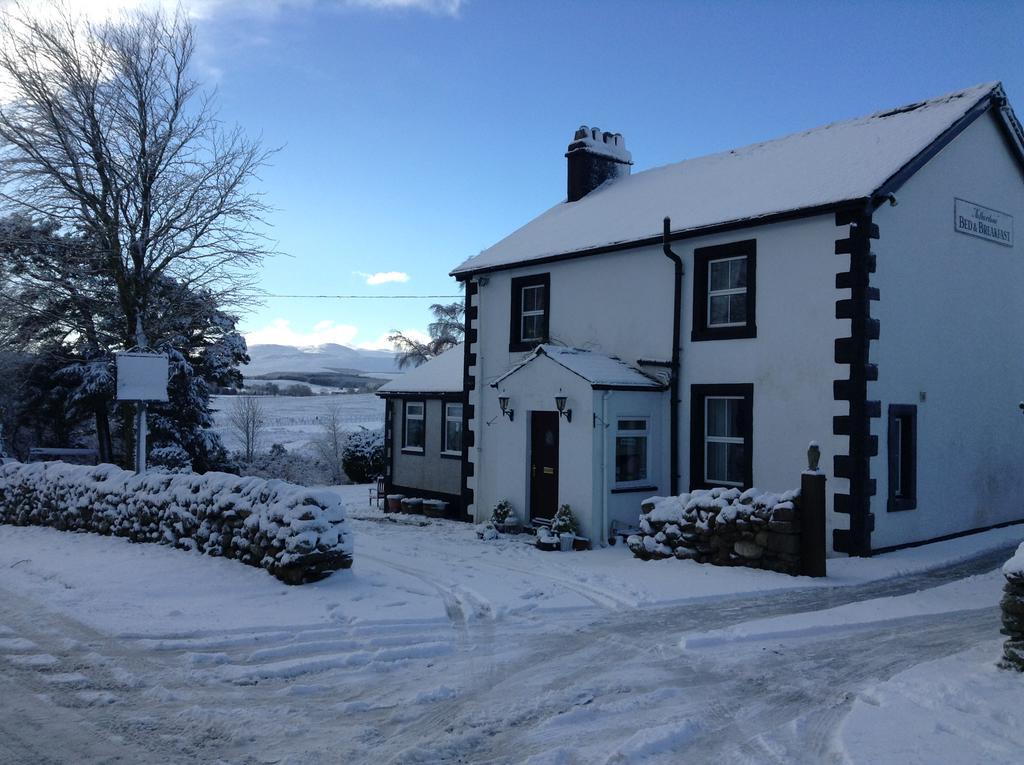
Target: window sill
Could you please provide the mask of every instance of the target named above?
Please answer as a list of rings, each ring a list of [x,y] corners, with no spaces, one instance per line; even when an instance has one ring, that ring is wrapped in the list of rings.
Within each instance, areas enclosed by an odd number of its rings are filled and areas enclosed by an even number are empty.
[[[461,452],[441,451],[439,456],[443,459],[456,460],[461,460],[462,456]]]
[[[401,450],[401,454],[424,456],[424,449],[418,448],[403,447]]]
[[[651,485],[645,485],[643,486],[635,486],[613,487],[610,491],[611,494],[620,494],[640,492],[647,492],[656,491],[659,487]]]
[[[888,499],[887,510],[889,512],[899,512],[917,509],[916,503],[916,499],[900,498],[895,498],[891,497]]]
[[[703,341],[757,338],[757,329],[755,323],[745,326],[713,328],[704,327],[692,330],[691,335],[691,341]]]
[[[548,339],[545,338],[534,341],[512,341],[509,345],[509,352],[528,352],[534,350],[537,346],[548,342]]]

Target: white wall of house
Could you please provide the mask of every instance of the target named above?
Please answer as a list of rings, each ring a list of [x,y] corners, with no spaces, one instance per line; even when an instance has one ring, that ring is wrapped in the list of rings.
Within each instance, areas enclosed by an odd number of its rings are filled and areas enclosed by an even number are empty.
[[[869,385],[869,398],[882,400],[882,418],[872,426],[880,442],[879,456],[872,461],[872,474],[878,481],[873,506],[876,526],[871,542],[875,548],[919,540],[1024,517],[1024,419],[1016,405],[1024,398],[1024,241],[1024,176],[1008,151],[994,119],[987,115],[976,121],[918,172],[897,194],[897,207],[881,207],[875,214],[881,237],[873,246],[879,257],[872,283],[880,287],[881,301],[872,305],[873,315],[880,320],[880,340],[872,344],[872,360],[879,364],[879,381]],[[917,405],[918,451],[917,509],[887,513],[888,483],[887,412],[889,404]],[[1013,248],[954,231],[954,197],[1011,214],[1018,228]]]
[[[798,488],[801,471],[806,468],[808,442],[817,441],[822,451],[821,467],[828,477],[828,547],[832,528],[848,528],[848,517],[831,512],[833,492],[848,492],[849,482],[832,475],[832,456],[847,453],[848,437],[832,435],[832,416],[848,414],[848,403],[834,401],[833,381],[848,377],[848,365],[834,364],[834,340],[849,335],[851,321],[835,319],[835,302],[850,292],[835,289],[835,275],[849,268],[849,257],[834,255],[835,239],[842,234],[831,214],[762,226],[673,243],[673,250],[684,259],[680,425],[683,441],[680,457],[681,487],[690,486],[689,422],[691,384],[753,383],[753,482],[759,489],[777,491]],[[694,249],[751,239],[757,241],[756,317],[757,337],[744,339],[692,341],[694,288]]]
[[[760,488],[775,490],[794,488],[805,465],[807,444],[813,439],[823,447],[822,467],[831,475],[831,455],[846,452],[847,438],[831,435],[833,415],[848,413],[846,404],[833,401],[833,380],[847,377],[847,367],[832,363],[834,339],[849,334],[849,320],[835,320],[835,300],[845,296],[835,289],[835,274],[848,268],[848,258],[833,255],[835,238],[840,235],[832,214],[673,243],[673,248],[684,260],[679,472],[683,491],[689,487],[689,385],[703,383],[752,383],[754,387],[754,481]],[[551,279],[550,335],[552,342],[592,349],[634,363],[639,359],[670,360],[673,292],[672,264],[656,246],[626,252],[593,256],[489,274],[477,297],[479,339],[475,345],[477,389],[470,399],[476,406],[477,443],[470,456],[477,464],[471,486],[476,491],[478,521],[486,518],[496,501],[516,490],[508,482],[523,480],[506,474],[506,459],[525,453],[528,418],[524,415],[514,436],[506,423],[500,431],[481,424],[498,415],[497,392],[486,386],[526,355],[508,352],[511,278],[548,272]],[[757,338],[691,342],[694,248],[757,238]],[[562,470],[565,498],[578,493],[575,482],[602,479],[590,461],[601,455],[599,436],[590,451],[582,450],[575,473],[564,463]],[[635,523],[642,495],[609,495],[609,517]],[[666,410],[658,437],[666,464],[658,476],[659,492],[668,493],[668,394],[652,394]],[[847,481],[832,479],[829,493],[847,490]],[[830,523],[845,529],[847,518],[830,514]],[[593,486],[591,508],[601,503],[600,486]],[[613,392],[613,402],[625,401],[625,392]],[[538,381],[539,390],[550,390],[550,380]],[[478,464],[482,450],[487,452],[487,464]],[[553,405],[545,399],[535,406],[550,409]]]
[[[528,521],[530,481],[530,425],[532,411],[555,411],[554,395],[565,395],[572,414],[572,422],[559,418],[558,504],[570,504],[587,535],[596,530],[593,519],[595,505],[593,491],[593,397],[589,383],[546,357],[539,357],[500,383],[497,390],[488,387],[484,394],[486,417],[480,424],[476,441],[487,453],[487,463],[477,467],[477,521],[487,520],[495,504],[502,499],[508,499],[521,520]],[[508,395],[515,416],[512,421],[501,415],[497,403],[497,395]]]

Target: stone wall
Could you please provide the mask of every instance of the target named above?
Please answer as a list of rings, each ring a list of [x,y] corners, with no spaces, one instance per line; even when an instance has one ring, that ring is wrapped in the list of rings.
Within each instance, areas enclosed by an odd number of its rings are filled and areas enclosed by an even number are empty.
[[[1003,649],[1003,657],[1000,663],[1002,667],[1024,672],[1024,544],[1022,544],[1014,557],[1002,568],[1005,578],[1004,595],[1001,601],[1002,621],[1002,634],[1007,636]]]
[[[673,557],[718,565],[743,566],[792,574],[801,573],[799,491],[789,491],[782,494],[766,493],[753,489],[742,492],[738,489],[713,488],[667,498],[653,497],[641,503],[640,534],[629,536],[627,544],[634,555],[645,560]]]
[[[315,581],[352,564],[352,544],[341,499],[328,491],[315,491],[281,481],[216,473],[174,475],[150,473],[139,476],[112,465],[80,466],[57,462],[23,464],[13,463],[0,465],[0,523],[47,526],[66,531],[83,531],[126,538],[134,542],[158,543],[229,558],[263,568],[289,585]]]

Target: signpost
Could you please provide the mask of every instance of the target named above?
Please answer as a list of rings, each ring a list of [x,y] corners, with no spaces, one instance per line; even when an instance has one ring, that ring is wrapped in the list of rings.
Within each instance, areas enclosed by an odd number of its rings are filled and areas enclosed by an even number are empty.
[[[955,197],[954,212],[954,225],[957,232],[984,239],[1009,247],[1013,247],[1013,216],[1008,214],[961,199]]]
[[[168,357],[163,354],[131,351],[116,353],[117,381],[117,401],[137,401],[136,430],[136,472],[142,475],[146,470],[147,412],[147,401],[168,401]]]

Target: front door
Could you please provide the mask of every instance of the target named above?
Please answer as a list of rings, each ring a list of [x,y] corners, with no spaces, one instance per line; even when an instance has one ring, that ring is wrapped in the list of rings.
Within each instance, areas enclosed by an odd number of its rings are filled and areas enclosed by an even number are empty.
[[[553,411],[533,411],[531,416],[530,497],[530,519],[551,519],[556,511],[558,496],[558,413]]]

